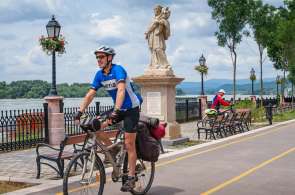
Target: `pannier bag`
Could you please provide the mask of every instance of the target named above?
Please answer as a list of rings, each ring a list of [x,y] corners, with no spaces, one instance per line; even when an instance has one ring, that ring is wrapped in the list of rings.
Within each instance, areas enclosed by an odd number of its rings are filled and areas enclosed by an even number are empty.
[[[151,127],[153,126],[148,125],[147,121],[145,119],[143,122],[142,117],[137,126],[137,127],[136,146],[137,155],[139,159],[141,159],[145,161],[154,162],[158,161],[158,158],[160,154],[160,146],[158,141],[152,136],[151,135],[150,131],[151,131],[148,127],[152,128]]]

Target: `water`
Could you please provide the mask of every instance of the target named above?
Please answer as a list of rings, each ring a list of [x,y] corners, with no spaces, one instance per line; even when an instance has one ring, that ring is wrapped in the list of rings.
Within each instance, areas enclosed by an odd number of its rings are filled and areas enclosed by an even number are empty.
[[[252,95],[236,95],[236,100],[240,98],[243,100],[246,99],[250,99],[250,96]],[[186,95],[182,96],[176,96],[178,97],[195,98],[200,96],[198,95]],[[207,100],[210,101],[212,101],[215,96],[216,95],[205,95],[207,96]],[[224,100],[229,100],[234,97],[231,95],[225,95],[222,97],[226,99]],[[275,95],[264,95],[263,98],[274,98],[277,96]],[[256,98],[260,98],[260,96],[258,95],[256,95]]]
[[[38,109],[43,108],[43,103],[45,103],[45,100],[43,99],[0,99],[0,111],[3,110],[17,110],[34,109]],[[65,108],[72,107],[79,107],[80,103],[82,102],[83,98],[65,98],[64,101],[64,106]],[[97,97],[96,96],[90,105],[91,106],[95,106],[95,102],[100,102],[100,105],[113,105],[113,101],[112,101],[111,97]]]
[[[45,100],[41,99],[0,99],[0,111],[3,110],[17,110],[34,109],[38,109],[43,108],[43,103],[45,103]],[[79,107],[80,103],[82,102],[83,98],[65,98],[64,101],[64,106],[65,108],[74,107]],[[113,105],[113,101],[112,101],[111,97],[96,97],[89,106],[95,106],[95,102],[100,102],[100,105]],[[238,95],[237,94],[236,99],[241,98],[241,99],[250,98],[250,95]],[[176,96],[185,98],[192,97],[194,98],[199,96],[195,95],[186,95],[184,96]],[[207,100],[211,102],[215,95],[207,95]],[[225,95],[224,98],[229,101],[231,97],[232,99],[232,95]],[[274,97],[276,96],[266,95],[265,98],[268,97]],[[260,96],[255,96],[258,97]]]

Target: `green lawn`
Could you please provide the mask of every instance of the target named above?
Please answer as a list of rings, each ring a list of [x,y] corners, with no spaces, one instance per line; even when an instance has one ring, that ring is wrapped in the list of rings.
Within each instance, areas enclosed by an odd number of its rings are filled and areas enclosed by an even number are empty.
[[[295,110],[287,112],[280,114],[274,115],[273,118],[273,122],[280,122],[288,120],[295,119]]]

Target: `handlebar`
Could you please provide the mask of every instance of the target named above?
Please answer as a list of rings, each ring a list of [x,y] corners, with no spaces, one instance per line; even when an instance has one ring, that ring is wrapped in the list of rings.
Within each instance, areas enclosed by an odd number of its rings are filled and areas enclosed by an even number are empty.
[[[80,124],[79,124],[82,130],[86,132],[90,131],[92,132],[96,132],[109,125],[106,123],[106,119],[107,121],[109,115],[113,110],[113,108],[112,108],[100,114],[98,117],[94,116],[89,116],[81,117],[80,120]]]

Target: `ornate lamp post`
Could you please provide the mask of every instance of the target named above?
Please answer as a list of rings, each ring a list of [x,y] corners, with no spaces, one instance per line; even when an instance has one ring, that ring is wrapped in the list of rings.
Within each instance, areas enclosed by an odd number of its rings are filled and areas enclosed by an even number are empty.
[[[49,38],[54,39],[58,39],[59,37],[61,27],[60,25],[55,19],[54,14],[51,19],[46,26],[47,33]],[[49,94],[49,96],[57,96],[56,83],[56,65],[55,50],[53,50],[52,53],[52,85]]]
[[[206,60],[204,56],[203,57],[203,53],[202,55],[199,59],[199,65],[195,67],[195,71],[196,70],[201,73],[201,95],[204,96],[204,81],[203,77],[205,73],[205,76],[208,72],[208,67],[206,65]]]
[[[252,88],[251,93],[253,97],[254,94],[254,82],[256,79],[255,71],[253,67],[250,72],[250,79],[252,83]]]

